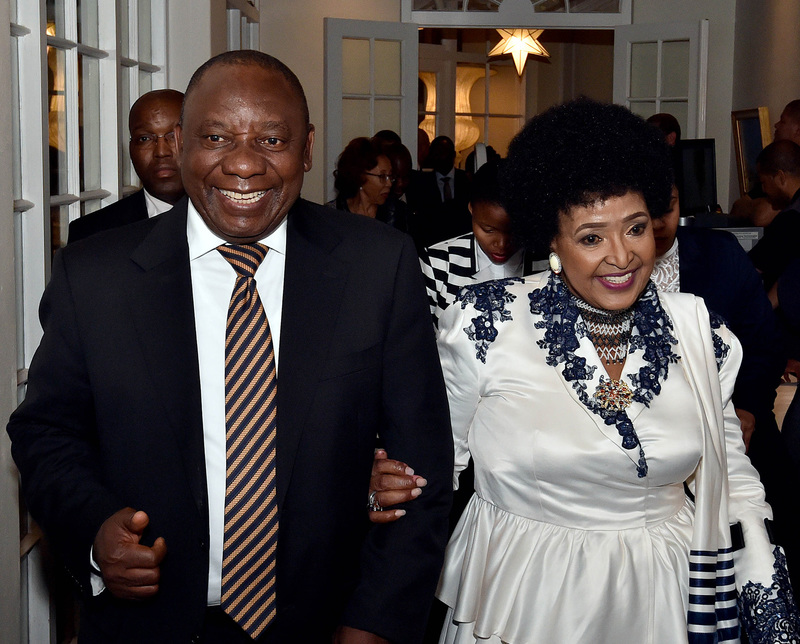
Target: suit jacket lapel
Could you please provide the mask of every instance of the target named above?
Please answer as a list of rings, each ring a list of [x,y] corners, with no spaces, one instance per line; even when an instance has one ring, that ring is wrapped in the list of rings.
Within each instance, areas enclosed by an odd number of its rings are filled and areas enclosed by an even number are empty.
[[[142,271],[133,277],[129,286],[131,315],[156,393],[156,403],[160,404],[181,448],[180,453],[191,489],[199,510],[204,514],[206,503],[206,481],[198,362],[186,225],[187,203],[185,197],[175,208],[160,217],[149,234],[130,256]]]
[[[340,241],[338,233],[326,223],[325,216],[318,216],[306,201],[299,200],[293,207],[288,216],[286,260],[283,295],[278,387],[278,420],[277,443],[278,503],[281,508],[287,491],[296,454],[318,378],[321,364],[328,355],[348,268],[345,262],[334,256],[333,251]]]

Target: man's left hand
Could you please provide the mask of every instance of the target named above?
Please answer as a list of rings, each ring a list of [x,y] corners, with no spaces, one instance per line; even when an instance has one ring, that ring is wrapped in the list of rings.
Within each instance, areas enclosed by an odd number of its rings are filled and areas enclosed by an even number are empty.
[[[340,626],[334,634],[333,640],[333,644],[390,644],[389,641],[373,633],[345,626]]]

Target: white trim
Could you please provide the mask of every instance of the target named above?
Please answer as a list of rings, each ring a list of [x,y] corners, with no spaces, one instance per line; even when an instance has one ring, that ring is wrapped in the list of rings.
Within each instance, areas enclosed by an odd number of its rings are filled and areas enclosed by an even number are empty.
[[[496,12],[488,11],[413,11],[413,0],[402,0],[401,9],[401,21],[427,27],[518,27],[522,25],[533,27],[550,28],[608,28],[632,23],[632,0],[620,0],[620,13],[576,13],[536,12],[529,0],[504,0]]]

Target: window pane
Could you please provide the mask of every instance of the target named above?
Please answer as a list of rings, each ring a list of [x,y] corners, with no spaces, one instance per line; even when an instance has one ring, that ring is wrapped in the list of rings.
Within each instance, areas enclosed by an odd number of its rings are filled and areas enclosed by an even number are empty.
[[[374,108],[374,133],[383,129],[389,129],[399,133],[401,129],[401,107],[400,100],[376,100]]]
[[[65,27],[64,0],[46,0],[47,31],[48,35],[53,35],[61,37],[66,37]]]
[[[631,82],[630,97],[656,97],[656,82],[658,47],[657,43],[653,42],[646,43],[631,43]]]
[[[129,145],[130,133],[128,127],[128,117],[129,109],[132,103],[130,93],[131,68],[127,67],[120,67],[121,106],[123,127],[120,136],[120,148],[122,152],[122,180],[124,186],[136,185],[136,178],[132,170],[129,151]]]
[[[370,125],[370,101],[366,99],[343,99],[342,106],[343,113],[342,134],[342,140],[345,145],[354,138],[361,136],[371,136]]]
[[[67,179],[66,152],[68,143],[67,138],[65,92],[66,57],[65,51],[52,47],[48,47],[48,83],[49,137],[50,194],[62,194],[68,192]]]
[[[399,41],[388,41],[376,40],[374,45],[376,78],[375,79],[375,94],[401,96],[401,45]]]
[[[81,80],[79,87],[80,125],[80,183],[82,191],[101,188],[100,173],[100,96],[99,63],[97,59],[81,55],[78,60],[79,66],[79,76]]]
[[[69,206],[51,206],[51,249],[52,253],[66,245],[68,233],[69,215]]]
[[[92,200],[81,203],[81,216],[85,215],[100,209],[102,206],[102,201],[98,199],[96,200]]]
[[[138,60],[144,62],[152,62],[152,46],[151,39],[152,35],[151,18],[151,5],[150,0],[138,0]]]
[[[99,47],[98,24],[98,11],[97,0],[78,0],[78,38],[81,43],[94,47]]]
[[[486,111],[486,98],[485,67],[460,66],[457,69],[456,92],[456,112],[480,112],[482,113]]]
[[[369,40],[345,38],[342,42],[342,66],[343,82],[342,93],[347,94],[370,94],[370,45]]]
[[[513,138],[519,131],[523,124],[523,119],[515,118],[489,117],[489,128],[487,144],[493,147],[496,152],[505,157],[510,143]]]
[[[493,65],[490,71],[490,91],[488,111],[495,114],[523,114],[525,102],[523,94],[524,82],[523,78],[518,75],[513,65]]]
[[[683,136],[686,136],[688,132],[688,101],[661,101],[660,111],[672,114],[678,120]]]
[[[152,74],[148,72],[139,71],[139,94],[140,96],[152,90],[153,89],[152,82]]]
[[[566,11],[564,0],[531,0],[532,3],[536,12],[545,12],[562,13]]]
[[[629,109],[635,114],[645,119],[656,113],[656,105],[655,101],[630,101]]]
[[[661,96],[687,97],[689,84],[689,40],[684,41],[665,41],[662,45],[662,81]]]
[[[437,11],[441,10],[448,11],[496,11],[503,0],[414,0],[413,11]]]
[[[13,159],[12,163],[13,175],[13,199],[22,199],[21,172],[21,142],[19,84],[18,49],[18,38],[11,38],[11,45],[12,96],[12,149]]]
[[[130,38],[129,19],[129,4],[128,0],[122,0],[120,3],[120,10],[118,14],[118,22],[120,29],[120,38],[119,43],[121,56],[126,57],[130,57],[130,51],[129,42]]]
[[[620,4],[619,0],[570,0],[569,5],[569,11],[572,13],[620,13]]]

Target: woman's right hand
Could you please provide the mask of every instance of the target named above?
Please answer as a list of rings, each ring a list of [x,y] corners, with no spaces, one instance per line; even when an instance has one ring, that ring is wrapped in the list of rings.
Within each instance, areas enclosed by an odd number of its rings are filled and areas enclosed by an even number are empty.
[[[406,511],[402,509],[394,510],[385,510],[384,508],[411,501],[419,496],[427,482],[425,478],[414,474],[414,470],[405,463],[388,458],[387,451],[378,448],[375,453],[370,484],[370,501],[382,509],[371,509],[369,513],[370,520],[374,523],[387,523],[395,521],[405,515]]]

